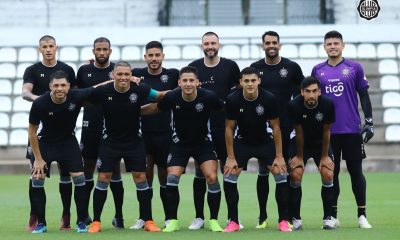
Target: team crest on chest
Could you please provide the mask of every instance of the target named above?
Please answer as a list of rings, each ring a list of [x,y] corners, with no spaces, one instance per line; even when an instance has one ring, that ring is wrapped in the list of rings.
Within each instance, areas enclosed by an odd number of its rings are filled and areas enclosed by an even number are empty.
[[[288,74],[288,70],[284,68],[280,69],[279,73],[281,77],[285,78],[285,76],[286,78]]]
[[[168,75],[165,74],[161,76],[160,79],[162,83],[167,83],[169,78]]]
[[[69,107],[68,108],[69,111],[74,111],[76,107],[76,104],[70,103]]]
[[[319,112],[315,115],[315,119],[319,122],[321,122],[323,119],[323,114],[320,112]]]
[[[348,75],[350,71],[348,68],[344,68],[342,71],[342,75],[345,77],[348,77]]]
[[[202,103],[197,103],[195,106],[195,108],[197,112],[201,112],[203,110],[204,106]]]
[[[264,113],[264,107],[260,105],[259,104],[256,108],[256,113],[259,115],[263,115]]]
[[[136,93],[132,93],[131,95],[130,93],[129,99],[131,103],[135,103],[136,102],[138,97]]]

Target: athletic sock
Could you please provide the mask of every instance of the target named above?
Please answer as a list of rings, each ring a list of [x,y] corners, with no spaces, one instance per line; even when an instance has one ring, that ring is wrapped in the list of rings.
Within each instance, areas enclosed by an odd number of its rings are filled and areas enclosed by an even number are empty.
[[[86,214],[85,212],[84,216],[85,214],[87,219],[89,216],[89,206],[91,193],[93,189],[94,185],[93,175],[91,178],[86,178],[86,175],[85,177],[85,190],[84,209],[86,210]]]
[[[32,200],[33,192],[32,181],[33,180],[29,179],[29,193],[30,209],[30,215],[35,215],[35,216],[37,215],[35,209],[34,210],[34,205]]]
[[[289,218],[301,219],[300,213],[302,196],[302,190],[301,186],[295,187],[289,186]]]
[[[363,214],[366,218],[366,208],[364,207],[358,207],[358,217],[362,216]]]
[[[122,175],[117,175],[113,174],[111,178],[110,184],[110,188],[112,192],[114,201],[115,211],[115,218],[121,219],[123,218],[123,214],[122,210],[123,206],[124,194],[123,182],[121,176]]]
[[[104,205],[107,198],[107,193],[108,183],[98,182],[100,181],[98,181],[94,190],[93,197],[93,213],[94,211],[93,221],[100,221],[101,216]]]
[[[167,219],[177,219],[177,211],[180,199],[179,191],[178,186],[175,186],[167,185],[166,189],[167,211]]]
[[[86,215],[88,211],[85,204],[86,202],[86,185],[78,186],[75,185],[74,192],[74,198],[76,206],[77,216],[78,222],[80,221],[84,222],[86,219],[87,215]]]
[[[237,187],[237,183],[225,182],[224,181],[225,188],[224,190],[226,202],[227,202],[228,214],[228,219],[235,222],[239,224],[238,215],[238,209],[239,195]]]
[[[59,190],[61,197],[63,207],[63,211],[62,215],[70,215],[71,202],[72,196],[72,180],[69,180],[69,182],[60,182],[59,185]],[[69,176],[67,177],[70,179],[71,179]]]
[[[160,197],[162,202],[164,213],[165,218],[167,215],[167,211],[166,213],[167,208],[166,191],[166,186],[160,185]],[[164,220],[168,220],[167,218]]]
[[[333,211],[334,209],[332,205],[333,205],[334,199],[334,190],[333,186],[322,186],[321,191],[321,196],[323,204],[323,210],[324,214],[323,219],[325,219],[330,216],[332,216],[336,218],[338,216],[334,216],[335,214]]]
[[[220,186],[218,182],[216,182],[216,183],[208,185],[207,201],[209,206],[210,214],[210,219],[218,219],[218,215],[220,207],[221,197],[221,191]]]
[[[206,179],[203,177],[198,177],[196,175],[193,181],[193,195],[195,208],[196,214],[196,218],[199,218],[204,219],[204,210],[205,194],[207,189],[206,186]]]
[[[259,223],[261,223],[268,218],[267,211],[267,205],[269,190],[269,175],[258,175],[257,180],[257,195],[259,207]]]
[[[144,221],[152,220],[152,213],[151,194],[151,190],[148,188],[144,190],[141,190],[137,189],[137,197],[139,204],[139,210],[141,219]]]
[[[47,225],[45,217],[46,197],[45,191],[43,187],[35,188],[37,187],[32,187],[32,197],[31,199],[34,210],[35,209],[38,220],[38,223],[42,223],[45,225]]]
[[[276,184],[276,188],[275,195],[278,208],[279,220],[280,223],[283,220],[289,220],[288,217],[288,204],[289,190],[287,181],[279,183]]]

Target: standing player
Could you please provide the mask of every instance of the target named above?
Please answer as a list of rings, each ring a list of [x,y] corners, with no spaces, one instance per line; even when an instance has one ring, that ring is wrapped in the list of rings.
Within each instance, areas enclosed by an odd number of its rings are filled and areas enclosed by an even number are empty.
[[[123,158],[125,163],[126,171],[131,173],[136,186],[138,202],[139,202],[140,214],[145,222],[144,228],[146,231],[157,232],[161,230],[155,225],[152,219],[151,202],[151,192],[145,175],[146,164],[144,144],[140,135],[140,107],[143,101],[148,98],[151,100],[158,100],[162,97],[161,93],[154,90],[144,84],[131,83],[132,71],[130,64],[124,61],[119,61],[114,65],[113,76],[114,82],[100,87],[93,91],[92,102],[100,104],[103,108],[104,122],[104,129],[97,162],[98,178],[93,196],[93,201],[94,215],[93,222],[89,229],[89,233],[96,233],[101,231],[100,217],[107,197],[107,191],[115,165]]]
[[[23,77],[22,97],[26,100],[32,102],[47,91],[49,91],[50,75],[57,70],[62,70],[67,73],[71,86],[72,87],[76,85],[75,74],[74,70],[68,65],[56,59],[56,54],[58,47],[55,38],[46,34],[45,36],[41,37],[39,41],[39,47],[38,49],[42,56],[43,60],[28,67],[25,71]],[[72,193],[72,181],[69,173],[64,171],[59,166],[60,176],[59,190],[63,206],[63,211],[61,221],[60,230],[70,230],[70,209]],[[31,199],[32,191],[32,182],[30,179],[29,184],[29,195],[31,208],[30,213],[30,217],[28,226],[28,230],[31,231],[35,228],[37,221],[36,210],[33,208]],[[31,148],[28,142],[28,148],[26,158],[30,159],[33,157]]]
[[[94,185],[93,174],[95,169],[103,127],[103,115],[101,106],[97,105],[85,106],[84,111],[82,127],[81,144],[82,154],[84,161],[84,167],[86,186],[86,196],[85,209],[88,209],[92,189]],[[100,38],[95,39],[92,52],[95,56],[94,62],[80,67],[77,74],[77,83],[79,88],[87,88],[111,79],[111,74],[114,67],[114,63],[110,62],[109,58],[112,52],[110,40],[101,36]],[[110,188],[113,194],[115,209],[115,216],[113,220],[113,224],[116,229],[123,229],[124,227],[122,208],[123,204],[124,190],[121,176],[119,163],[116,163],[115,168],[111,177]],[[86,223],[86,224],[90,224],[91,220],[88,213]]]
[[[165,203],[166,201],[165,196],[167,172],[167,157],[169,153],[169,145],[168,143],[171,139],[171,112],[162,112],[157,114],[148,116],[142,116],[141,121],[141,128],[143,135],[143,139],[145,144],[147,165],[146,170],[146,176],[151,192],[154,192],[152,187],[154,172],[154,163],[157,167],[158,178],[160,185],[160,197],[163,205],[164,213],[166,208]],[[146,84],[158,91],[172,90],[178,86],[179,71],[173,68],[167,69],[162,67],[162,63],[164,59],[163,47],[161,43],[157,41],[151,41],[145,45],[146,52],[144,57],[148,67],[137,69],[133,69],[132,75],[141,78],[141,82]],[[144,228],[144,222],[141,215],[135,224],[130,229],[139,229]]]
[[[84,100],[91,94],[92,88],[80,90],[70,90],[70,84],[68,80],[68,75],[63,71],[57,71],[50,75],[50,87],[51,93],[47,92],[33,102],[29,117],[29,138],[31,145],[33,154],[32,163],[32,186],[31,199],[38,219],[38,223],[32,233],[43,233],[47,231],[45,215],[46,195],[45,196],[44,182],[46,175],[49,177],[49,168],[52,162],[56,161],[60,164],[60,168],[69,173],[75,186],[74,194],[78,218],[76,232],[87,232],[86,224],[84,223],[85,217],[84,201],[85,195],[85,180],[81,154],[77,140],[74,134],[74,130],[79,112]],[[38,134],[39,124],[43,124],[41,130]]]
[[[372,228],[366,218],[366,181],[362,169],[362,161],[366,156],[364,150],[364,143],[366,143],[374,136],[372,116],[372,107],[368,92],[369,84],[365,77],[363,67],[357,62],[343,58],[342,53],[345,46],[342,35],[336,31],[331,31],[325,34],[324,41],[324,47],[328,56],[328,60],[315,66],[312,71],[312,76],[320,80],[321,84],[322,94],[327,96],[332,99],[335,104],[336,112],[336,121],[333,125],[331,131],[331,141],[334,157],[335,168],[334,171],[334,178],[335,198],[334,205],[336,208],[333,216],[339,224],[337,217],[337,203],[340,191],[338,177],[340,170],[340,163],[342,156],[345,161],[351,178],[352,188],[358,207],[358,223],[360,228]],[[360,99],[361,106],[364,113],[365,121],[364,127],[360,129],[361,121],[358,110],[358,105],[357,92]],[[365,138],[361,135],[365,133]]]
[[[335,225],[336,221],[332,219],[333,211],[333,201],[334,197],[333,180],[333,171],[334,167],[333,158],[330,148],[330,128],[335,119],[335,110],[333,102],[327,97],[321,95],[321,89],[320,82],[316,79],[312,77],[308,77],[303,80],[301,84],[301,96],[298,96],[289,102],[288,109],[288,115],[292,121],[296,132],[296,153],[291,154],[295,156],[289,161],[291,181],[299,185],[301,184],[305,166],[310,158],[313,158],[315,163],[320,171],[322,183],[321,194],[323,205],[324,214],[323,219],[323,229],[334,229],[338,226]],[[300,212],[297,212],[296,215],[300,216]]]
[[[157,112],[161,110],[170,112],[171,109],[173,113],[173,129],[172,142],[168,159],[168,169],[166,194],[167,220],[166,228],[162,232],[173,232],[179,230],[179,224],[177,214],[180,197],[178,187],[181,175],[186,167],[190,157],[194,158],[206,179],[208,187],[208,193],[207,197],[210,213],[209,227],[211,231],[218,232],[223,231],[217,220],[219,211],[221,196],[221,191],[217,176],[218,168],[218,164],[216,160],[216,154],[212,145],[207,124],[209,120],[211,110],[221,110],[224,106],[222,100],[218,99],[217,94],[205,89],[196,89],[199,85],[196,68],[188,66],[181,69],[179,75],[179,84],[180,88],[167,93],[162,101],[158,105],[152,104],[142,108],[142,114],[147,114]]]
[[[280,106],[279,111],[280,126],[282,134],[282,148],[285,161],[289,162],[289,146],[291,145],[290,134],[292,131],[292,126],[286,114],[287,105],[291,98],[300,93],[300,84],[304,77],[301,68],[297,63],[279,55],[279,51],[281,47],[279,34],[273,31],[267,31],[262,36],[263,49],[265,53],[265,58],[251,64],[251,66],[257,69],[261,78],[261,87],[275,95]],[[268,178],[269,172],[266,167],[259,163],[259,173],[257,181],[257,194],[259,205],[259,223],[255,228],[266,228],[268,225],[268,218],[266,208],[269,190],[269,182]],[[290,184],[290,190],[291,200],[297,195],[296,199],[301,198],[301,187]],[[293,221],[294,229],[301,228],[302,223],[298,216],[290,216],[290,220]],[[290,215],[293,210],[289,209]]]
[[[242,70],[241,75],[240,83],[243,89],[235,91],[227,97],[226,106],[226,130],[225,135],[228,157],[225,166],[224,176],[225,188],[225,198],[227,202],[228,210],[228,217],[230,220],[223,232],[230,232],[239,231],[240,227],[238,219],[238,209],[239,195],[237,187],[237,180],[242,170],[246,170],[249,158],[255,157],[267,167],[271,171],[274,176],[276,184],[276,199],[278,207],[279,218],[278,231],[289,232],[293,230],[289,227],[288,216],[288,189],[286,165],[282,153],[282,144],[276,99],[273,94],[259,87],[261,80],[256,69],[252,67],[248,67]],[[269,121],[273,130],[273,141],[271,134],[267,132],[267,121]],[[275,150],[275,160],[274,157],[274,148]]]
[[[240,70],[236,62],[219,56],[218,52],[220,48],[219,38],[217,34],[213,32],[206,32],[202,37],[202,42],[201,47],[204,53],[204,58],[201,58],[189,64],[189,66],[197,67],[198,77],[200,81],[201,87],[212,91],[217,94],[218,97],[225,101],[226,97],[235,86],[239,84],[240,74]],[[221,172],[223,171],[223,167],[227,156],[225,144],[225,113],[221,111],[212,111],[210,118],[210,126],[212,139],[220,164]],[[196,212],[196,216],[189,228],[189,229],[194,230],[204,227],[204,198],[206,191],[206,181],[198,166],[196,168],[195,177],[193,181],[193,189],[194,203]]]

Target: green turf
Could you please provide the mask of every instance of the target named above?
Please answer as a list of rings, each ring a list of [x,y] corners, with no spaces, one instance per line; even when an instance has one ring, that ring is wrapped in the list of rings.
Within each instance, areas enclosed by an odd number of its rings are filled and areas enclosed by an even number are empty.
[[[192,202],[192,175],[188,174],[182,177],[180,186],[181,198],[179,214],[181,225],[181,231],[174,233],[149,233],[129,230],[115,231],[110,224],[114,211],[111,191],[102,216],[103,224],[103,231],[98,234],[78,234],[74,232],[60,232],[58,228],[61,211],[61,203],[58,191],[58,180],[56,176],[46,180],[48,233],[41,235],[35,235],[24,231],[28,215],[28,176],[0,176],[1,187],[0,192],[1,199],[0,220],[0,239],[108,239],[161,239],[165,240],[172,239],[176,240],[185,239],[274,239],[364,239],[400,239],[400,220],[399,216],[400,200],[400,194],[398,186],[398,173],[367,173],[368,190],[367,194],[368,206],[368,218],[374,229],[358,229],[356,205],[351,190],[349,177],[347,173],[341,174],[341,194],[339,202],[339,218],[341,222],[341,229],[334,231],[321,230],[322,207],[320,195],[320,183],[319,176],[315,174],[306,174],[303,184],[302,216],[304,224],[304,230],[290,233],[281,233],[277,231],[277,213],[274,195],[273,179],[270,178],[271,188],[269,199],[268,210],[271,226],[265,230],[256,230],[255,226],[257,221],[258,209],[255,186],[256,174],[244,173],[239,180],[240,203],[239,208],[239,214],[241,221],[245,227],[243,231],[235,233],[213,233],[206,230],[190,231],[186,229],[194,215],[194,208]],[[138,215],[138,206],[133,182],[129,175],[124,175],[125,199],[124,207],[125,223],[127,228],[133,224]],[[163,222],[163,212],[158,195],[158,184],[156,184],[153,202],[153,214],[156,221],[161,226]],[[223,197],[221,204],[220,219],[221,226],[225,226],[226,216],[226,205]],[[72,211],[74,219],[76,215],[73,206]],[[206,205],[206,216],[208,216],[208,209]]]

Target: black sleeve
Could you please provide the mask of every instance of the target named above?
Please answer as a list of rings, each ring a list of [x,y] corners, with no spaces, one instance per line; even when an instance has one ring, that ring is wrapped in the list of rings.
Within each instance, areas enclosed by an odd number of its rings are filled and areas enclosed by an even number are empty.
[[[295,62],[294,66],[296,74],[295,75],[295,81],[293,82],[292,89],[292,96],[294,97],[300,94],[300,89],[301,83],[304,78],[304,76],[301,67],[296,63]]]
[[[211,107],[213,110],[217,110],[218,111],[224,108],[224,101],[219,98],[218,97],[214,92],[210,92],[210,99]]]
[[[99,104],[101,101],[101,99],[104,94],[105,89],[107,85],[102,85],[104,86],[95,87],[97,88],[92,88],[91,94],[90,95],[87,100],[91,103],[95,104]]]
[[[265,106],[267,106],[266,113],[267,120],[274,119],[279,117],[279,108],[276,97],[271,93],[268,97]]]
[[[27,68],[26,69],[23,75],[23,84],[28,83],[34,84],[35,83],[35,79],[33,69],[33,65],[32,65]]]
[[[67,71],[68,77],[71,87],[72,88],[76,86],[77,86],[77,81],[75,75],[75,73],[72,67],[69,66],[68,70]]]
[[[172,94],[175,93],[171,91],[171,92],[166,93],[162,101],[157,104],[158,109],[160,109],[162,111],[168,111],[172,109],[174,105],[173,101],[172,100],[174,95]]]
[[[142,101],[146,101],[148,99],[151,89],[152,88],[148,85],[143,83],[140,83],[138,87],[139,89],[139,93],[140,91]],[[137,84],[135,83],[131,83],[131,86]]]
[[[29,115],[29,122],[30,124],[39,125],[41,120],[40,117],[40,109],[38,105],[38,101],[35,100],[32,104],[31,109]]]
[[[364,113],[365,118],[372,118],[372,106],[370,98],[368,93],[368,89],[360,89],[358,90],[357,90],[359,95],[361,107]]]
[[[83,84],[83,80],[82,78],[83,70],[81,66],[78,70],[77,74],[76,83],[78,87],[78,88],[82,88],[84,87]]]
[[[72,89],[71,92],[72,90],[76,91],[76,96],[78,101],[80,102],[84,102],[85,100],[89,100],[89,98],[92,94],[94,89],[93,87],[87,87],[89,88],[77,89]]]
[[[232,102],[232,99],[228,97],[225,104],[225,111],[226,119],[233,120],[237,120],[237,116],[235,110],[235,105],[233,100]]]
[[[230,84],[231,89],[235,87],[235,86],[239,84],[240,78],[240,70],[236,62],[233,61],[233,65],[231,81],[231,86]]]
[[[287,114],[289,118],[292,122],[296,124],[300,124],[298,117],[297,111],[295,106],[295,102],[292,100],[291,100],[288,105],[287,110]]]

